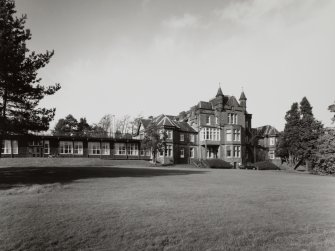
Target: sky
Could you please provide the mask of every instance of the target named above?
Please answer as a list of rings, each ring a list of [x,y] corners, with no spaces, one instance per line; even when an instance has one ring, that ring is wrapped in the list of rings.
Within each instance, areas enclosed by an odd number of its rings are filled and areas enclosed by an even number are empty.
[[[40,104],[45,107],[56,107],[56,116],[52,128],[57,120],[71,114],[77,118],[86,117],[89,123],[97,123],[104,114],[139,116],[155,116],[161,114],[176,115],[195,105],[200,101],[207,101],[215,96],[220,83],[223,93],[239,98],[242,87],[247,97],[247,111],[253,115],[252,126],[272,125],[282,131],[285,124],[284,116],[294,102],[300,102],[305,95],[313,107],[315,117],[327,126],[331,125],[332,114],[327,109],[335,100],[335,1],[327,0],[164,0],[16,0],[18,15],[27,14],[26,28],[31,30],[32,38],[28,45],[30,49],[39,52],[54,50],[55,54],[48,65],[39,72],[43,84],[48,85],[60,82],[62,89],[54,95],[46,97]]]

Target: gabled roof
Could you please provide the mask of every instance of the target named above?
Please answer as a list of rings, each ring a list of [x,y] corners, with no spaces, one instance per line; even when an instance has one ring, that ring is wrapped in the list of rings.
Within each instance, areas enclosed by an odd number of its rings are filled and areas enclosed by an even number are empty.
[[[177,121],[171,118],[177,118],[174,116],[162,114],[152,120],[156,123],[157,123],[157,125],[165,127],[173,127],[181,131],[185,132],[189,132],[196,133],[196,132],[187,122],[181,121]]]
[[[198,108],[206,109],[210,110],[214,109],[212,107],[212,104],[209,102],[201,101],[198,103]]]
[[[143,127],[145,130],[150,123],[152,121],[149,119],[141,119],[140,121],[143,126]]]
[[[270,125],[265,125],[267,126],[264,126],[256,128],[256,133],[257,135],[262,137],[269,136],[275,136],[279,134],[279,131],[274,127]]]
[[[230,96],[226,104],[230,106],[232,106],[236,107],[240,106],[238,102],[234,96]]]

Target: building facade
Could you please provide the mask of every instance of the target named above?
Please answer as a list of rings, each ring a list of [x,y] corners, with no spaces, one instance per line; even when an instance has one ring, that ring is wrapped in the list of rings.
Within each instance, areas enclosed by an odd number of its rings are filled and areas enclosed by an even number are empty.
[[[162,115],[148,119],[141,119],[136,135],[126,138],[106,138],[59,136],[38,136],[34,135],[18,136],[8,136],[1,139],[1,157],[95,157],[117,159],[152,159],[151,149],[145,149],[141,144],[148,126],[152,123],[156,123],[160,131],[166,133],[165,148],[157,154],[157,161],[163,164],[186,164],[191,163],[195,160],[220,159],[229,162],[231,166],[236,168],[267,159],[276,160],[275,151],[279,133],[275,128],[270,125],[252,129],[252,114],[247,112],[247,99],[243,90],[238,101],[234,96],[224,95],[220,87],[215,97],[207,101],[201,101],[187,111],[180,112],[178,116]]]

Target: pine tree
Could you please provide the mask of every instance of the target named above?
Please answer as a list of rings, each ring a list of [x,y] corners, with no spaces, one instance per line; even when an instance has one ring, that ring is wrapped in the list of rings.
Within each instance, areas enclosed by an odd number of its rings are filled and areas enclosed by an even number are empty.
[[[62,136],[72,136],[77,135],[78,129],[78,122],[76,118],[75,118],[70,114],[66,116],[65,119],[60,119],[55,126],[54,130],[52,131],[53,135]]]
[[[31,34],[29,30],[24,28],[26,20],[26,16],[16,17],[15,4],[13,0],[0,0],[0,133],[27,133],[30,131],[43,131],[48,129],[50,121],[54,118],[55,113],[55,109],[48,109],[38,107],[39,102],[47,95],[51,95],[60,89],[59,83],[53,86],[45,87],[40,84],[41,80],[37,75],[38,70],[46,66],[55,52],[49,52],[38,54],[33,51],[30,53],[26,46],[27,41],[31,39]]]

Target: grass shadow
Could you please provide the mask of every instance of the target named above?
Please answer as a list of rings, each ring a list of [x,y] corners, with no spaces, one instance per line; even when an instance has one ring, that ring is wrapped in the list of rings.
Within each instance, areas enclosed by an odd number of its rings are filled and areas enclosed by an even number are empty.
[[[172,170],[170,169],[138,168],[129,168],[107,167],[12,167],[8,168],[0,168],[0,190],[13,188],[18,186],[39,184],[39,185],[55,183],[59,183],[63,184],[72,182],[79,179],[100,178],[138,177],[146,177],[163,176],[178,175],[201,174],[207,171]]]

